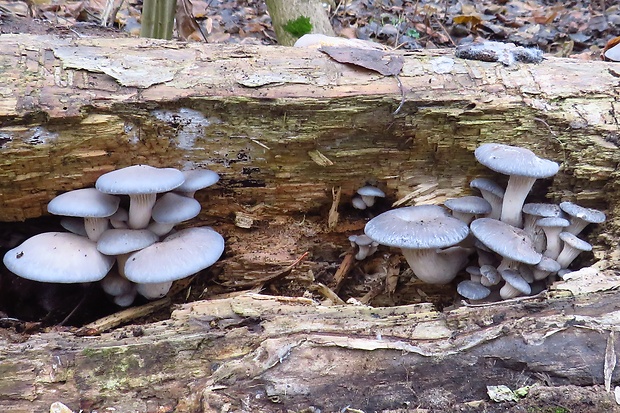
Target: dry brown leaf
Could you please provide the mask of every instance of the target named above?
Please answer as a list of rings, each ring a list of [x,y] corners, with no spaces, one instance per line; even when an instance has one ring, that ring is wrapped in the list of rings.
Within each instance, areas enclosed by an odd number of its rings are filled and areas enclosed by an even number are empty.
[[[177,32],[179,37],[184,40],[188,40],[193,33],[202,33],[201,29],[193,15],[193,6],[190,0],[177,0],[176,23]],[[207,40],[203,38],[202,40]]]
[[[400,73],[404,63],[404,57],[377,50],[372,50],[348,47],[344,47],[322,46],[319,50],[327,54],[333,59],[341,63],[347,63],[366,68],[377,72],[383,75],[396,75]]]

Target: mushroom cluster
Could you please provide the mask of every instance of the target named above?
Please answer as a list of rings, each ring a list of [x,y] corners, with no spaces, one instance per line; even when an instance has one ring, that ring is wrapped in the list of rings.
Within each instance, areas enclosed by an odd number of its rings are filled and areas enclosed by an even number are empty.
[[[176,231],[173,226],[198,216],[202,205],[193,197],[196,191],[215,184],[219,179],[218,173],[208,170],[179,171],[173,168],[158,168],[146,165],[135,165],[107,173],[99,177],[94,188],[78,189],[58,195],[48,203],[48,213],[62,216],[61,225],[70,232],[48,232],[31,237],[5,254],[3,261],[7,268],[20,277],[41,282],[70,283],[100,282],[102,288],[120,306],[130,306],[138,293],[148,299],[159,298],[167,294],[174,281],[186,277],[210,266],[218,260],[224,249],[224,238],[209,227],[195,227]],[[128,210],[120,207],[123,196],[129,198]]]
[[[486,143],[475,149],[475,157],[482,164],[494,171],[509,176],[506,188],[489,179],[479,177],[471,182],[470,187],[479,191],[481,196],[467,196],[446,201],[445,206],[427,205],[398,208],[379,215],[368,222],[365,227],[366,235],[380,244],[400,248],[416,276],[427,283],[444,284],[451,282],[471,261],[471,257],[476,253],[476,265],[469,265],[466,269],[469,279],[458,284],[457,292],[464,297],[473,300],[482,300],[495,292],[503,299],[529,294],[553,280],[557,274],[562,274],[582,251],[591,251],[591,245],[577,236],[589,223],[602,223],[606,218],[603,212],[580,206],[571,202],[563,202],[558,205],[543,203],[524,203],[537,179],[551,178],[559,171],[559,164],[539,157],[528,149],[496,143]]]

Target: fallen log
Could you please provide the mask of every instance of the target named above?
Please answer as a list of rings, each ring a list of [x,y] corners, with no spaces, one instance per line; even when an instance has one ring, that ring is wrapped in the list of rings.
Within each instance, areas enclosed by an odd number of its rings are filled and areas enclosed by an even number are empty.
[[[187,168],[206,166],[223,175],[216,189],[197,195],[204,208],[199,221],[213,226],[227,238],[226,258],[216,266],[218,281],[243,287],[287,266],[310,250],[310,257],[291,272],[298,274],[324,272],[346,248],[346,235],[362,229],[366,217],[347,206],[356,189],[370,181],[386,191],[387,199],[383,206],[437,202],[466,193],[472,177],[493,175],[475,162],[472,153],[480,142],[493,141],[523,145],[563,165],[554,180],[540,183],[533,192],[534,199],[570,200],[608,212],[608,222],[591,232],[595,267],[537,297],[473,308],[459,305],[440,311],[429,302],[395,307],[319,306],[311,300],[250,295],[184,304],[167,321],[119,329],[90,338],[57,331],[27,336],[0,329],[0,407],[11,412],[41,410],[58,399],[83,410],[113,408],[119,411],[297,411],[313,407],[328,411],[350,407],[369,411],[415,407],[443,409],[485,399],[486,385],[543,382],[553,385],[603,385],[618,382],[611,353],[615,351],[617,240],[619,221],[617,101],[619,72],[614,64],[550,58],[540,64],[505,67],[500,64],[456,59],[447,51],[407,52],[398,80],[333,61],[319,51],[274,47],[184,44],[141,39],[74,39],[4,34],[0,39],[3,72],[0,138],[0,221],[17,221],[43,216],[47,202],[59,192],[92,185],[101,173],[136,163]],[[309,287],[294,280],[278,291],[299,295]],[[597,406],[613,407],[610,396],[601,391]],[[574,287],[584,282],[598,283],[596,288]],[[574,353],[568,355],[560,349],[569,345]]]

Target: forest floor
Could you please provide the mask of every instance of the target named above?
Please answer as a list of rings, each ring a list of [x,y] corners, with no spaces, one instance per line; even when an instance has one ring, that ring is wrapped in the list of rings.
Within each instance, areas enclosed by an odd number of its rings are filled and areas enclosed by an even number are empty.
[[[620,6],[612,0],[558,2],[541,0],[493,1],[462,1],[342,0],[326,7],[335,30],[339,36],[371,40],[399,49],[450,48],[481,38],[535,47],[555,56],[583,59],[600,59],[600,51],[610,39],[620,35]],[[101,27],[101,16],[106,0],[88,0],[56,3],[40,2],[31,3],[0,0],[0,33],[53,34],[78,37],[89,36],[115,37],[120,36],[139,36],[141,2],[134,0],[124,2],[116,14],[113,27]],[[239,1],[227,0],[193,0],[193,13],[209,43],[277,44],[264,1],[255,0]],[[609,394],[600,386],[568,386],[556,387],[543,384],[541,379],[541,385],[532,389],[529,396],[516,403],[502,403],[496,407],[487,403],[478,408],[468,405],[450,406],[449,411],[489,411],[558,413],[579,412],[620,411]],[[31,314],[24,308],[14,309],[9,316],[14,317],[16,311],[25,319],[41,322],[41,308]],[[0,327],[15,327],[12,320],[0,318]],[[195,32],[186,40],[201,41],[202,36]],[[36,229],[23,227],[17,231],[31,235]],[[75,296],[82,294],[80,287],[74,287]],[[20,328],[24,333],[30,325],[21,324]],[[47,308],[53,308],[58,304],[46,303]],[[440,408],[431,411],[448,411]],[[110,306],[102,311],[112,311]]]

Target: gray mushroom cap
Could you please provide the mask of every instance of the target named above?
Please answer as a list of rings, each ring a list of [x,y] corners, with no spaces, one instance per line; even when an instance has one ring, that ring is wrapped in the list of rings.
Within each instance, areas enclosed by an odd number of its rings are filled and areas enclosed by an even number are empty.
[[[8,251],[5,255],[3,261],[7,268],[20,277],[41,282],[69,283],[92,282],[101,280],[108,272],[115,262],[115,258],[101,254],[96,248],[96,244],[88,238],[71,233],[59,232],[49,232],[36,235],[28,239],[18,246]]]
[[[482,144],[475,151],[476,159],[484,165],[497,172],[509,175],[508,183],[502,203],[501,215],[500,220],[517,227],[521,227],[522,223],[521,211],[525,200],[537,178],[544,178],[552,176],[558,172],[560,166],[552,161],[538,157],[532,152],[524,148],[494,143]]]
[[[559,169],[559,165],[553,161],[541,158],[528,149],[519,147],[496,143],[487,143],[479,146],[475,151],[475,156],[478,161],[485,166],[497,172],[507,175],[516,175],[529,177],[538,179],[550,177],[556,174]]]
[[[542,203],[527,203],[523,205],[522,211],[527,214],[536,216],[537,217],[560,217],[564,214],[561,209],[558,205],[554,204]]]
[[[175,191],[193,195],[194,192],[211,186],[218,182],[220,177],[216,172],[206,169],[196,169],[194,170],[182,171],[185,181],[180,186],[175,189]]]
[[[500,272],[503,279],[508,284],[517,290],[521,293],[527,295],[531,293],[531,288],[530,284],[526,282],[519,272],[513,269],[507,269]]]
[[[534,265],[541,261],[542,255],[535,250],[531,239],[527,236],[523,230],[512,226],[503,222],[488,218],[481,218],[473,221],[470,225],[471,230],[475,237],[490,249],[503,257],[528,264]]]
[[[444,205],[453,211],[458,212],[478,215],[483,214],[487,214],[491,212],[491,207],[490,203],[483,198],[476,196],[464,196],[464,197],[449,199],[444,202]]]
[[[117,255],[124,254],[139,250],[149,246],[158,241],[158,236],[152,232],[146,229],[135,230],[133,229],[107,229],[101,236],[97,242],[97,250],[102,253],[108,255]]]
[[[423,205],[399,208],[387,211],[370,220],[365,227],[365,234],[380,244],[395,247],[410,249],[423,249],[442,248],[455,245],[467,237],[469,230],[468,226],[460,220],[450,216],[444,208],[433,205]]]
[[[484,193],[485,192],[492,194],[497,197],[503,198],[505,191],[499,184],[492,180],[487,178],[476,178],[470,182],[470,187],[477,189]]]
[[[569,215],[571,216],[571,223],[565,231],[568,232],[575,234],[575,235],[582,231],[588,224],[593,223],[597,224],[605,221],[606,217],[604,213],[595,209],[583,207],[568,201],[560,203],[560,208]]]
[[[103,193],[94,188],[85,188],[71,191],[61,194],[52,199],[47,206],[48,212],[57,215],[86,218],[84,217],[103,218],[108,217],[114,214],[117,210],[121,199],[115,196]]]
[[[130,255],[124,267],[126,277],[131,281],[138,283],[158,283],[180,279],[189,276],[210,266],[218,260],[224,250],[224,240],[222,236],[211,228],[203,227],[181,229],[163,240]]]
[[[462,296],[468,299],[475,300],[480,300],[485,298],[490,295],[491,290],[477,282],[469,280],[464,280],[457,285],[457,292]]]
[[[480,267],[481,279],[481,283],[486,286],[497,285],[501,280],[501,276],[498,270],[494,266],[490,265],[484,265]]]
[[[381,198],[385,197],[385,193],[380,189],[373,186],[368,185],[358,189],[357,193],[361,198],[364,203],[369,207],[373,206],[375,202],[375,198],[379,197]]]

